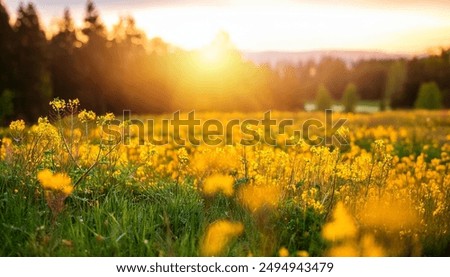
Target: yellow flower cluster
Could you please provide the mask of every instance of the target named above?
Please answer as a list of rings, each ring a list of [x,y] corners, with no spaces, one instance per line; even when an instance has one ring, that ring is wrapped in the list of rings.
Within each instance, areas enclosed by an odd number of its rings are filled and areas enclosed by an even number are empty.
[[[87,111],[84,109],[78,113],[78,119],[83,123],[85,123],[93,121],[96,119],[96,114],[92,111]]]
[[[17,121],[12,121],[9,126],[10,130],[14,132],[22,132],[25,128],[25,122],[22,120],[15,120]]]
[[[282,190],[278,186],[271,184],[262,184],[260,185],[248,185],[241,187],[238,193],[237,197],[240,202],[244,206],[248,208],[252,212],[259,212],[264,210],[276,208],[278,205],[282,197]]]
[[[278,255],[281,257],[287,257],[289,256],[289,252],[287,248],[283,247],[281,247],[278,252]]]
[[[324,238],[334,243],[328,254],[330,256],[342,256],[347,257],[364,256],[369,257],[385,256],[385,251],[375,240],[374,236],[371,233],[365,234],[358,240],[358,235],[359,231],[354,219],[344,206],[343,202],[338,202],[333,212],[332,221],[331,221],[323,226],[322,234]]]
[[[206,256],[214,256],[221,255],[232,240],[234,238],[242,234],[244,230],[243,224],[239,222],[233,222],[226,220],[219,220],[214,222],[208,226],[200,247],[201,255]]]
[[[39,172],[38,171],[37,177],[43,189],[47,190],[60,192],[67,196],[71,194],[73,192],[74,188],[71,182],[71,178],[65,174],[61,173],[59,173],[53,174],[49,169],[45,169]]]
[[[0,151],[0,160],[6,160],[7,158],[11,158],[12,154],[12,140],[9,138],[2,138],[1,142]]]
[[[224,175],[220,174],[214,174],[214,175],[207,177],[203,185],[203,192],[205,195],[212,196],[218,193],[222,193],[226,196],[232,196],[234,192],[233,186],[234,182],[234,178],[231,176]]]
[[[52,108],[54,111],[59,112],[63,111],[66,107],[66,101],[63,99],[56,98],[50,102],[49,103],[49,104]]]
[[[347,238],[351,238],[355,236],[357,231],[356,224],[355,226],[354,220],[345,208],[342,202],[339,202],[333,212],[333,220],[325,225],[322,230],[324,238],[330,241],[336,241],[343,240]]]
[[[71,113],[75,112],[78,107],[80,104],[80,103],[79,99],[75,98],[77,99],[69,99],[67,105],[67,107]]]
[[[371,197],[367,200],[364,208],[359,211],[358,216],[360,223],[366,227],[377,228],[381,228],[386,230],[398,232],[402,230],[406,230],[418,225],[418,214],[415,210],[411,202],[406,199],[396,199],[387,195],[380,199],[375,197]]]
[[[105,123],[109,123],[108,122],[113,120],[115,119],[115,115],[112,113],[106,113],[105,115],[97,117],[98,124],[101,125]]]

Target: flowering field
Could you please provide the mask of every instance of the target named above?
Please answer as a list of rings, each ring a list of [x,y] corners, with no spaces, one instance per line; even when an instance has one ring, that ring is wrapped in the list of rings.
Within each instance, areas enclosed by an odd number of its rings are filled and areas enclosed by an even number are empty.
[[[99,115],[80,109],[78,101],[53,100],[51,104],[49,116],[40,118],[37,124],[28,127],[19,119],[0,131],[0,255],[5,256],[346,256],[449,256],[450,252],[450,117],[449,111],[396,111],[371,114],[333,114],[334,120],[345,119],[345,124],[333,133],[337,138],[332,138],[326,128],[310,128],[307,136],[297,136],[293,128],[314,117],[316,123],[327,121],[324,113],[271,113],[274,120],[292,119],[294,124],[281,133],[276,125],[266,129],[256,125],[233,132],[218,132],[206,137],[202,126],[178,132],[180,140],[192,136],[181,144],[175,138],[172,128],[164,128],[164,119],[170,115],[148,116],[154,125],[140,124],[133,120],[114,121],[113,114]],[[263,113],[202,113],[196,115],[202,123],[212,118],[225,125],[235,119],[263,118]],[[273,144],[260,139],[269,135]],[[189,115],[181,113],[179,120],[185,120]],[[216,143],[221,134],[223,139]]]

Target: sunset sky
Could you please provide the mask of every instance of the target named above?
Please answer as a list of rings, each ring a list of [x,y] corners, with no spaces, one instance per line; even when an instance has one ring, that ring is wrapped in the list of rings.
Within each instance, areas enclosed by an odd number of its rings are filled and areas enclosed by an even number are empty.
[[[115,23],[120,15],[133,15],[139,28],[143,29],[151,37],[159,36],[168,42],[186,49],[193,49],[205,46],[210,43],[219,31],[228,32],[234,44],[240,49],[250,51],[274,50],[282,51],[329,50],[373,50],[399,53],[422,53],[439,46],[450,47],[450,1],[446,0],[270,0],[251,0],[247,1],[227,0],[212,1],[202,0],[95,0],[103,20],[109,27]],[[57,17],[61,17],[64,8],[69,6],[78,24],[83,19],[85,0],[36,0],[35,3],[45,24],[49,25]],[[3,0],[14,17],[19,0]]]

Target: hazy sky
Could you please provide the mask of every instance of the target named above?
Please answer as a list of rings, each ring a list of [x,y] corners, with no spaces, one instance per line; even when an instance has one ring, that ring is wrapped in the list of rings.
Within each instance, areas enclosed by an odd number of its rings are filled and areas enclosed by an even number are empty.
[[[421,53],[438,46],[450,46],[450,0],[289,0],[251,0],[247,1],[227,0],[212,1],[202,0],[95,0],[103,20],[108,25],[114,24],[119,16],[130,14],[136,18],[138,27],[146,31],[149,37],[159,36],[169,42],[187,49],[202,47],[209,43],[220,30],[228,32],[232,40],[237,47],[244,50],[274,50],[297,51],[321,49],[333,49],[376,50],[396,52]],[[34,0],[46,26],[50,24],[53,18],[60,17],[65,7],[70,7],[77,22],[81,22],[86,1],[82,0]],[[3,0],[11,12],[15,13],[19,0]]]

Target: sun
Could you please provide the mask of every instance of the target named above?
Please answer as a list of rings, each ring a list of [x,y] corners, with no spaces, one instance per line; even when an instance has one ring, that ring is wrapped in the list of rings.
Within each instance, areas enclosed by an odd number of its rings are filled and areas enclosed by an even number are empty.
[[[200,58],[203,63],[208,64],[215,64],[219,63],[223,56],[221,53],[220,49],[216,48],[218,47],[213,47],[209,46],[204,48],[200,51]]]
[[[220,31],[216,36],[212,42],[208,45],[198,50],[198,57],[200,65],[210,70],[213,69],[219,69],[223,67],[228,61],[228,57],[231,50],[236,49],[231,40],[229,36],[226,32]]]

